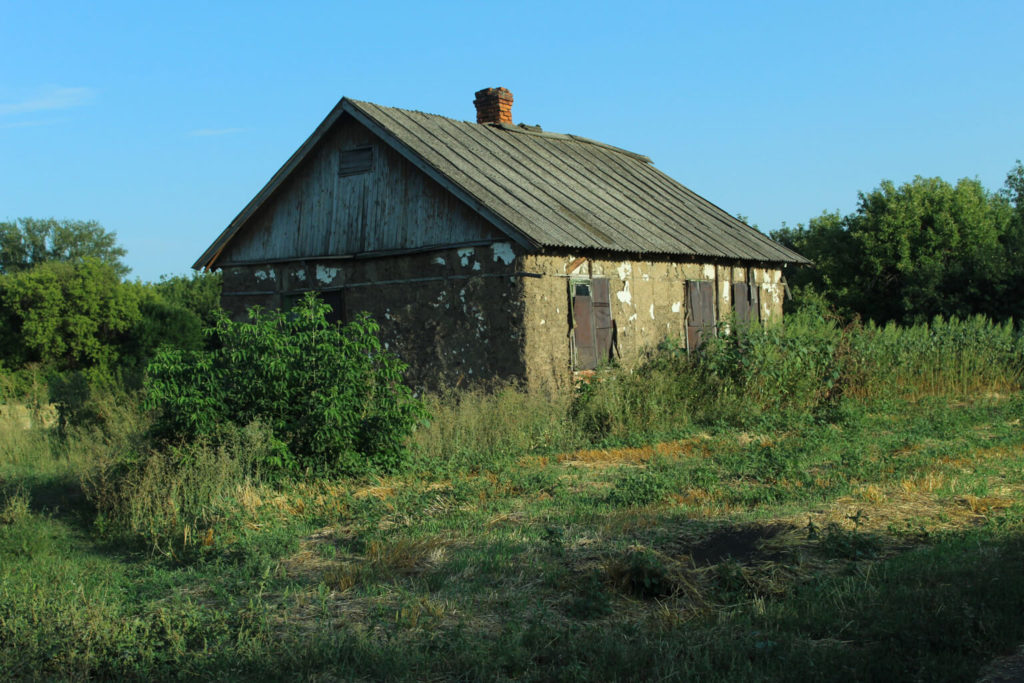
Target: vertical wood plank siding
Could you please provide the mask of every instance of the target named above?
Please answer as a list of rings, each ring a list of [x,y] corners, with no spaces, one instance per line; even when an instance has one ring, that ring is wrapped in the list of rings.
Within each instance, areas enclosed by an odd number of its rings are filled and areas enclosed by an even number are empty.
[[[234,238],[224,251],[222,258],[225,263],[349,254],[412,248],[493,239],[507,239],[485,220],[347,115],[336,128]],[[375,148],[372,166],[367,173],[339,174],[340,152],[368,146]]]

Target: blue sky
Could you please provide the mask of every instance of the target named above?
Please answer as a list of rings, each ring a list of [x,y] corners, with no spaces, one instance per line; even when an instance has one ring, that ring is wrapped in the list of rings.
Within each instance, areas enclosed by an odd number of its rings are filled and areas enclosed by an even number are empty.
[[[0,84],[0,221],[23,216],[94,219],[118,234],[134,276],[147,280],[185,271],[293,152],[342,96],[472,120],[474,90],[504,85],[515,94],[514,120],[593,138],[651,156],[658,167],[731,213],[744,215],[765,231],[806,221],[823,210],[853,211],[859,190],[872,190],[884,177],[901,183],[915,176],[974,177],[997,190],[1016,159],[1024,158],[1024,2],[805,2],[801,3],[401,2],[11,2],[0,0],[0,38],[7,54]]]

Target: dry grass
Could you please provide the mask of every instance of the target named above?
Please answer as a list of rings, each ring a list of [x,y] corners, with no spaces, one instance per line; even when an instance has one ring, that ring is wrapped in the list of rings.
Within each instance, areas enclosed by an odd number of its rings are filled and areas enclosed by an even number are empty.
[[[627,447],[596,449],[586,449],[559,454],[555,459],[560,463],[577,465],[602,466],[612,466],[626,464],[644,464],[656,458],[677,459],[704,455],[704,441],[711,437],[700,435],[691,438],[637,447]]]

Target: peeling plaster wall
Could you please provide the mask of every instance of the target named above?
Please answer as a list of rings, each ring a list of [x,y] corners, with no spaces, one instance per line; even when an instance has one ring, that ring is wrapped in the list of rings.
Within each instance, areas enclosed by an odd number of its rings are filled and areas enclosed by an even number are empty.
[[[514,254],[510,243],[498,242],[491,245],[433,251],[428,253],[361,260],[299,261],[271,265],[225,267],[223,306],[235,320],[246,320],[246,309],[254,304],[276,309],[308,290],[342,291],[347,317],[366,310],[381,325],[381,340],[411,366],[407,376],[415,386],[434,388],[467,384],[479,379],[519,379],[526,375],[523,347],[522,300],[520,278],[516,277]]]
[[[224,267],[224,306],[235,319],[245,319],[245,309],[255,304],[274,309],[307,290],[343,291],[348,316],[365,309],[381,324],[382,340],[411,366],[409,376],[415,385],[432,388],[459,385],[496,378],[524,380],[530,387],[551,391],[572,386],[569,283],[571,278],[607,277],[610,281],[611,313],[617,329],[617,345],[623,364],[633,365],[666,338],[685,339],[687,279],[715,281],[717,318],[724,321],[733,311],[731,283],[748,281],[759,288],[762,321],[781,320],[784,289],[779,268],[750,267],[740,263],[709,263],[584,257],[573,253],[526,254],[510,242],[496,242],[489,246],[450,248],[420,254],[364,259],[320,261],[314,259],[269,265]]]
[[[780,269],[748,267],[740,263],[722,264],[658,260],[620,260],[605,258],[585,258],[576,253],[557,254],[529,254],[521,257],[521,270],[543,276],[523,279],[526,372],[528,385],[553,390],[564,388],[571,384],[571,330],[569,284],[571,278],[605,277],[610,280],[611,313],[617,329],[617,345],[623,364],[634,364],[666,338],[684,339],[686,319],[686,280],[707,280],[716,282],[716,311],[718,319],[723,320],[733,313],[731,283],[750,280],[760,288],[763,321],[781,320],[783,288]]]

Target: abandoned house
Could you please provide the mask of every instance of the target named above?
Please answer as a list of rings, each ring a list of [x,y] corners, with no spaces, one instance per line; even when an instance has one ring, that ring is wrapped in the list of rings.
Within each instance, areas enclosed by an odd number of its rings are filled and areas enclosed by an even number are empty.
[[[720,321],[767,321],[781,317],[784,284],[780,267],[806,261],[656,169],[649,158],[589,139],[512,123],[512,94],[502,87],[476,92],[476,123],[343,98],[311,135],[195,263],[193,267],[223,270],[223,305],[235,319],[244,319],[248,307],[287,308],[307,291],[319,291],[340,320],[365,309],[380,323],[382,339],[410,365],[410,380],[421,386],[443,386],[490,378],[518,379],[533,387],[556,388],[572,382],[572,370],[588,370],[614,357],[629,364],[669,336],[695,349]]]

